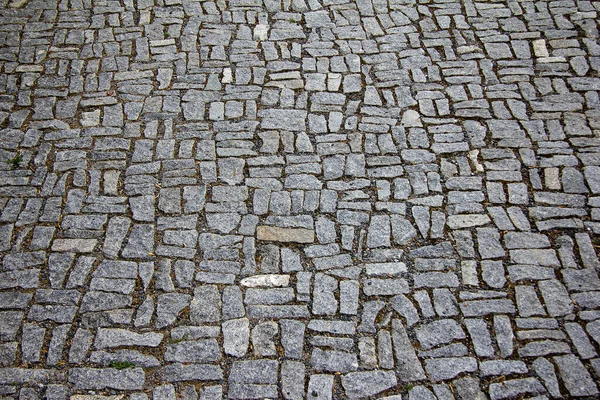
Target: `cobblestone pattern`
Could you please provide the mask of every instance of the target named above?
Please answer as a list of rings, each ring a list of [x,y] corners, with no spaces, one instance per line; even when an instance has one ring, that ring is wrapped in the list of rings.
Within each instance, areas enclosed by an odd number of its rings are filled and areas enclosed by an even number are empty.
[[[7,397],[90,400],[96,396],[128,393],[132,399],[341,399],[370,398],[419,400],[596,397],[600,370],[600,266],[596,252],[600,230],[600,51],[597,1],[348,0],[59,0],[0,0],[0,56],[0,392]]]

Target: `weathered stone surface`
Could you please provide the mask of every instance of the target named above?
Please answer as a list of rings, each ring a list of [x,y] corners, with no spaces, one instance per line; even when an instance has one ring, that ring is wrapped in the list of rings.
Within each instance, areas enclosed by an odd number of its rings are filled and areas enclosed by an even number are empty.
[[[396,377],[394,373],[390,371],[380,371],[352,372],[342,377],[342,384],[349,398],[360,398],[373,396],[389,388],[394,387],[397,383]]]
[[[162,371],[164,378],[167,382],[200,381],[218,381],[223,379],[223,374],[222,370],[219,366],[207,364],[187,364],[173,363],[163,367]]]
[[[0,396],[39,399],[117,400],[129,391],[133,400],[160,400],[407,398],[411,400],[598,397],[596,378],[600,371],[600,262],[597,245],[600,232],[600,47],[597,42],[598,1],[514,1],[252,0],[70,1],[6,0],[0,8]]]
[[[423,325],[416,329],[416,334],[417,338],[421,344],[421,347],[426,350],[440,344],[445,344],[457,339],[464,339],[466,336],[463,330],[456,321],[449,319],[443,319],[445,320],[434,321],[430,323]]]
[[[145,374],[143,369],[137,368],[119,370],[112,368],[103,369],[85,368],[74,368],[69,373],[68,381],[72,384],[76,390],[100,390],[104,389],[127,390],[141,390],[145,382]]]
[[[52,251],[63,252],[89,253],[93,251],[97,244],[97,240],[93,239],[54,239],[52,246]]]
[[[127,330],[121,329],[114,329],[102,328],[98,330],[94,345],[98,349],[126,346],[138,346],[157,347],[162,341],[164,335],[157,333],[145,333],[141,334]]]
[[[239,283],[243,286],[252,288],[255,287],[284,287],[289,285],[290,277],[289,275],[279,275],[271,274],[269,275],[258,275],[246,278],[245,278]]]
[[[558,366],[558,370],[564,384],[571,396],[593,396],[598,394],[598,389],[596,384],[585,367],[575,355],[555,356],[554,360]]]
[[[281,242],[308,243],[314,242],[314,231],[309,229],[297,228],[284,228],[269,226],[258,226],[256,231],[258,240]]]
[[[249,343],[249,320],[246,318],[240,318],[227,321],[222,324],[223,338],[223,348],[225,353],[237,357],[241,357],[245,355],[247,351]]]

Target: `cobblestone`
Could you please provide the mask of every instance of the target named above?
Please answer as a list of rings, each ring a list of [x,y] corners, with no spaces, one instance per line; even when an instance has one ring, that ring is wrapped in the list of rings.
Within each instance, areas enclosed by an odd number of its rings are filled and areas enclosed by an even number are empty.
[[[0,300],[0,397],[29,399],[190,399],[448,399],[597,397],[600,375],[600,241],[600,56],[597,1],[345,0],[84,0],[6,0],[0,3]]]

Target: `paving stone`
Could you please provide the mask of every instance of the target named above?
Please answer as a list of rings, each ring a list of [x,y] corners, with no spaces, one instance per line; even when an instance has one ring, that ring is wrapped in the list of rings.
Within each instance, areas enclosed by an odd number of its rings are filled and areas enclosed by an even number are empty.
[[[356,355],[354,354],[331,350],[323,350],[315,347],[311,355],[311,364],[315,370],[319,371],[336,372],[344,373],[356,370],[358,367],[358,361]]]
[[[216,340],[212,339],[206,339],[208,340],[188,341],[184,341],[177,343],[167,345],[166,351],[164,357],[165,361],[171,362],[192,363],[197,363],[217,361],[222,357]]]
[[[173,363],[163,367],[162,371],[164,375],[164,379],[168,382],[197,381],[197,380],[204,381],[218,381],[223,379],[223,372],[219,366],[207,364],[187,364]]]
[[[282,395],[284,399],[303,399],[305,394],[305,367],[303,363],[296,361],[285,361],[281,367],[281,377]]]
[[[346,395],[350,398],[358,398],[372,396],[396,385],[397,383],[396,377],[393,372],[389,371],[378,371],[352,372],[342,377],[342,385],[346,391]]]
[[[547,280],[539,282],[539,287],[543,297],[548,311],[551,316],[556,316],[570,314],[573,310],[573,305],[564,286],[557,280]]]
[[[183,294],[163,294],[158,296],[156,311],[157,318],[155,323],[157,328],[163,328],[172,324],[176,321],[177,317],[181,311],[189,305],[191,298],[191,296]]]
[[[510,318],[505,315],[494,315],[494,330],[497,344],[503,357],[508,357],[512,355],[514,348],[514,336]]]
[[[458,339],[463,339],[466,337],[464,331],[454,320],[448,319],[444,319],[435,321],[419,326],[415,331],[417,338],[421,344],[421,347],[426,350],[441,344],[449,343]]]
[[[453,378],[464,372],[475,372],[478,368],[476,358],[466,357],[456,358],[448,357],[447,358],[431,359],[425,361],[425,368],[427,371],[430,378],[434,381],[449,379]]]
[[[134,225],[128,239],[127,243],[122,251],[122,256],[126,258],[147,259],[152,259],[154,247],[153,245],[155,228],[151,225]]]
[[[532,363],[532,367],[536,373],[542,380],[550,395],[554,397],[561,397],[561,392],[559,387],[559,383],[557,377],[555,373],[555,368],[551,362],[544,358],[538,358]]]
[[[301,322],[293,320],[280,320],[281,334],[281,344],[284,348],[285,354],[288,357],[298,359],[302,357],[305,331],[305,325]]]
[[[405,329],[400,321],[395,318],[392,322],[392,337],[396,361],[398,364],[398,371],[400,379],[408,381],[412,381],[424,379],[425,375],[422,366],[415,353],[415,351],[411,344]]]
[[[333,393],[334,375],[316,374],[315,375],[311,375],[308,386],[307,393],[308,398],[323,400],[331,400]]]
[[[524,374],[528,372],[528,369],[525,363],[521,361],[501,360],[492,360],[490,361],[485,361],[481,363],[480,368],[481,373],[483,376],[494,375],[503,375],[520,374]]]
[[[536,395],[542,394],[545,392],[544,388],[538,380],[534,378],[526,378],[522,379],[518,379],[508,380],[501,383],[494,383],[490,385],[490,399],[503,399],[525,394]]]
[[[140,367],[148,367],[152,368],[161,366],[159,362],[155,357],[146,355],[140,352],[133,350],[117,350],[113,352],[95,351],[90,354],[90,361],[106,367],[111,366],[115,363],[126,361],[131,362]]]
[[[99,330],[94,343],[95,348],[100,349],[124,346],[140,346],[157,347],[162,342],[163,334],[153,333],[138,334],[138,333],[122,329],[115,329],[101,328]]]
[[[468,399],[528,397],[595,396],[595,382],[573,380],[574,373],[598,368],[600,267],[594,234],[600,233],[600,189],[597,136],[600,86],[595,3],[470,2],[466,1],[380,2],[237,0],[213,3],[176,0],[115,3],[16,1],[0,3],[3,65],[0,77],[0,260],[0,378],[3,395],[27,398],[73,396],[86,400],[129,390],[134,399],[161,398],[304,398],[353,398]],[[109,365],[128,359],[138,367],[118,370]],[[270,379],[258,379],[266,365]]]
[[[483,319],[467,319],[464,321],[474,346],[476,354],[480,357],[492,357],[494,354],[494,349],[492,345],[492,341],[487,325]]]
[[[574,323],[565,323],[565,329],[570,338],[578,352],[579,356],[583,359],[587,359],[594,358],[597,354],[592,344],[581,325]]]
[[[69,382],[74,385],[75,390],[104,389],[129,390],[141,390],[145,382],[145,375],[142,368],[137,368],[118,370],[113,368],[107,369],[81,368],[75,368],[70,370],[69,375]]]
[[[309,229],[295,228],[283,228],[267,226],[257,226],[257,239],[266,241],[287,242],[308,243],[312,243],[314,240],[314,231]]]
[[[97,243],[97,239],[54,239],[52,246],[52,251],[63,252],[89,253],[93,251]]]
[[[197,324],[204,322],[214,322],[219,321],[221,314],[221,297],[217,287],[212,285],[207,285],[194,288],[194,297],[193,297],[190,304],[190,317],[191,321]]]
[[[224,322],[222,327],[223,333],[223,346],[225,353],[237,357],[241,357],[246,354],[249,343],[249,322],[247,318],[241,318]]]

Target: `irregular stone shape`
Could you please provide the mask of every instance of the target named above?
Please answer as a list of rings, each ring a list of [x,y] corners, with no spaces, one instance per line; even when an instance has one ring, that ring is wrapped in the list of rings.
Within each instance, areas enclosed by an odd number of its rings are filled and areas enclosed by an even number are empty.
[[[269,399],[278,397],[277,385],[242,384],[230,383],[228,393],[228,398],[233,399],[250,399],[265,398]]]
[[[354,372],[350,373],[342,377],[342,384],[349,398],[359,398],[373,396],[396,385],[397,381],[395,374],[391,371],[375,370],[376,371]]]
[[[77,307],[73,306],[43,305],[38,305],[36,304],[31,307],[28,317],[29,320],[38,321],[51,320],[58,323],[71,323],[77,312]],[[85,304],[85,295],[79,312],[86,312]],[[7,326],[3,326],[3,330],[7,328]],[[1,316],[0,321],[2,321]]]
[[[129,201],[132,212],[134,220],[145,222],[154,222],[155,218],[155,200],[153,195],[145,195],[147,196],[131,197]]]
[[[478,367],[476,359],[471,357],[447,357],[445,358],[441,358],[429,359],[425,361],[425,366],[430,378],[434,381],[438,381],[451,379],[464,372],[472,372],[476,371]]]
[[[545,358],[539,357],[532,364],[532,368],[535,372],[542,380],[547,389],[549,394],[554,398],[558,398],[562,397],[557,376],[556,375],[554,365],[550,361]]]
[[[248,316],[252,318],[274,319],[285,318],[308,318],[310,314],[306,305],[275,305],[271,306],[265,305],[250,305],[248,308]]]
[[[194,291],[194,296],[190,305],[190,320],[195,324],[200,324],[206,322],[216,322],[220,320],[221,316],[221,297],[217,286],[211,285],[196,287]]]
[[[134,225],[131,232],[127,243],[121,254],[126,258],[130,258],[149,259],[153,258],[154,240],[154,234],[155,230],[153,225]]]
[[[160,329],[170,325],[176,321],[178,315],[183,309],[189,305],[192,296],[185,294],[180,294],[170,293],[158,296],[158,302],[156,310],[157,317],[156,320],[156,327]]]
[[[384,215],[375,215],[371,217],[371,221],[368,229],[367,242],[367,247],[371,248],[382,247],[390,247],[390,220],[388,216]]]
[[[368,296],[375,296],[380,295],[387,296],[408,293],[409,289],[407,281],[404,279],[399,278],[397,279],[388,279],[370,278],[364,280],[363,285],[363,293]]]
[[[252,331],[251,336],[255,356],[263,358],[274,356],[278,353],[273,339],[279,331],[277,323],[273,321],[266,321],[255,326]]]
[[[482,362],[480,366],[481,376],[497,375],[525,374],[529,371],[528,370],[527,366],[524,362],[515,360],[491,360]]]
[[[562,316],[567,315],[573,312],[574,306],[564,285],[559,280],[546,280],[539,282],[538,285],[545,302],[548,313],[552,316]]]
[[[500,383],[492,383],[489,387],[490,400],[497,400],[515,398],[521,397],[526,394],[535,395],[539,395],[545,393],[545,390],[541,383],[535,378],[526,378],[520,379],[506,380]]]
[[[440,344],[445,344],[457,339],[464,339],[466,336],[464,331],[457,322],[451,319],[443,319],[441,320],[435,321],[419,326],[415,331],[417,338],[421,344],[421,347],[425,350],[430,349]]]
[[[216,230],[222,233],[227,234],[237,227],[241,219],[241,215],[234,213],[207,213],[206,216],[207,225],[212,229]]]
[[[418,400],[436,400],[437,398],[429,389],[424,386],[418,386],[414,387],[410,389],[409,394],[409,400],[417,399]]]
[[[498,313],[497,314],[505,313],[514,314],[516,310],[512,301],[499,299],[501,300],[485,300],[467,301],[460,304],[461,310],[465,317],[481,316]]]
[[[58,370],[46,369],[14,368],[13,368],[0,368],[0,385],[8,385],[43,384],[53,380],[61,379],[61,375]]]
[[[281,344],[284,349],[286,357],[299,359],[302,358],[303,352],[305,329],[304,323],[294,320],[280,320],[281,336]]]
[[[556,254],[555,250],[551,249],[521,249],[517,250],[511,250],[510,253],[511,260],[516,264],[529,264],[543,266],[560,267],[560,262]]]
[[[289,285],[290,277],[289,275],[282,275],[271,274],[267,275],[257,275],[250,277],[245,278],[241,280],[240,284],[243,286],[252,288],[255,287],[285,287]]]
[[[69,371],[69,383],[73,384],[75,390],[102,390],[106,389],[125,390],[140,390],[144,387],[145,379],[145,374],[143,368],[127,368],[122,370],[118,370],[113,368],[100,369],[90,368],[74,368]]]
[[[332,400],[334,377],[333,375],[318,374],[314,375],[311,375],[308,386],[307,397],[314,400]]]
[[[392,338],[397,365],[398,375],[402,381],[412,381],[421,380],[426,378],[425,373],[412,345],[404,327],[401,321],[397,319],[392,319]]]
[[[14,340],[21,324],[23,317],[24,313],[16,311],[4,311],[0,313],[0,340],[6,341],[10,341]]]
[[[559,373],[567,389],[571,395],[575,397],[584,396],[593,396],[598,394],[599,392],[596,384],[583,364],[575,355],[570,354],[563,356],[557,356],[553,358],[558,367]]]
[[[301,228],[285,228],[270,226],[258,226],[256,231],[258,240],[281,242],[304,243],[314,243],[315,234],[314,230]]]
[[[447,220],[447,224],[449,228],[454,229],[458,229],[467,228],[485,225],[489,223],[490,219],[487,215],[483,214],[467,214],[463,215],[452,215],[448,216]]]

